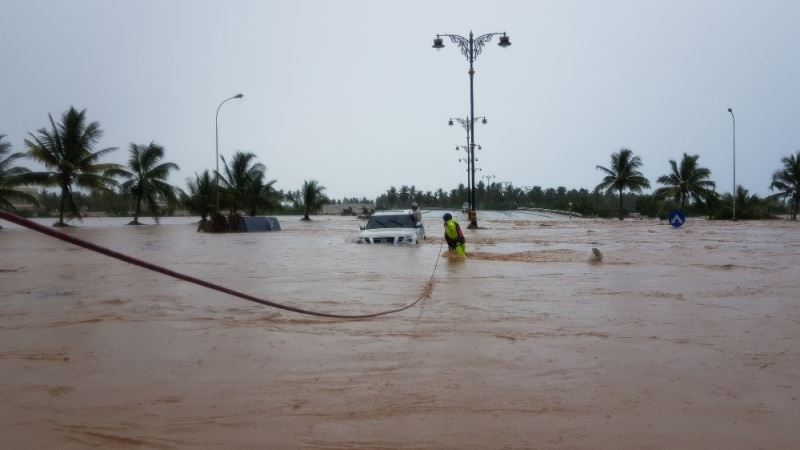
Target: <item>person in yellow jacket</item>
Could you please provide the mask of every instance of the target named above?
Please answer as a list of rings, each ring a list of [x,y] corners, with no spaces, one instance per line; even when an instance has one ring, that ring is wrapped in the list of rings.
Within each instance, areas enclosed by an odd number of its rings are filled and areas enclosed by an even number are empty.
[[[445,234],[445,239],[450,250],[454,252],[459,256],[463,257],[466,256],[465,245],[465,239],[459,224],[453,219],[451,213],[446,213],[443,215]]]

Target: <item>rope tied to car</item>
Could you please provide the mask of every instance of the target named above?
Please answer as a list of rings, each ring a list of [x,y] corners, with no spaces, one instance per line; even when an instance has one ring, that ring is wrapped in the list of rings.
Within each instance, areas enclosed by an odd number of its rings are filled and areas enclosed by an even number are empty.
[[[400,312],[412,307],[425,298],[430,298],[433,290],[434,278],[441,254],[441,245],[431,275],[422,292],[416,300],[404,306],[374,313],[360,314],[341,314],[321,312],[283,304],[257,297],[188,275],[154,264],[139,259],[81,239],[39,224],[11,213],[0,210],[0,218],[24,227],[72,244],[152,271],[246,300],[263,305],[295,313],[319,317],[342,319],[364,319],[378,317]]]

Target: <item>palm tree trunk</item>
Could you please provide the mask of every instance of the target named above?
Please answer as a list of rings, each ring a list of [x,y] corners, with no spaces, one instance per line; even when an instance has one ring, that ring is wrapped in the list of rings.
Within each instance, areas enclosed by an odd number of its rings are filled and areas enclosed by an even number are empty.
[[[619,191],[619,220],[623,220],[624,219],[623,214],[623,192],[621,188]]]
[[[64,220],[64,213],[66,198],[68,192],[66,187],[62,186],[62,190],[61,195],[59,207],[59,220],[55,226],[63,227],[65,225]]]
[[[130,223],[138,225],[139,224],[138,219],[139,216],[141,211],[141,195],[138,195],[137,198],[133,221]]]

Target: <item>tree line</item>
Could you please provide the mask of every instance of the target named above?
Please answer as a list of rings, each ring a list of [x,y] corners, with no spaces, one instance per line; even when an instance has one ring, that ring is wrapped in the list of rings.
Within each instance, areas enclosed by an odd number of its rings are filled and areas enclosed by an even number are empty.
[[[634,211],[646,216],[666,218],[670,210],[682,210],[687,214],[715,219],[731,219],[736,204],[736,219],[768,218],[787,212],[794,221],[800,208],[800,151],[781,159],[784,168],[774,171],[769,188],[777,192],[763,199],[738,184],[734,198],[730,193],[720,194],[715,190],[717,184],[711,180],[711,171],[699,164],[699,155],[683,154],[681,161],[669,160],[670,171],[656,179],[661,186],[651,194],[642,194],[643,189],[650,188],[650,182],[639,170],[643,165],[642,160],[629,149],[624,148],[611,154],[611,165],[595,167],[605,175],[593,190],[560,187],[544,189],[540,186],[517,187],[510,183],[485,183],[481,180],[475,187],[477,209],[506,210],[525,207],[571,211],[588,216],[625,218],[625,211]],[[424,206],[459,210],[468,199],[468,189],[461,183],[457,188],[447,191],[440,188],[435,191],[422,190],[413,185],[392,186],[376,198],[376,209],[406,208],[414,201]]]
[[[366,197],[332,200],[324,194],[326,188],[314,180],[305,181],[299,190],[285,192],[274,187],[276,180],[266,180],[266,167],[250,152],[235,152],[229,161],[222,156],[222,171],[205,170],[187,181],[186,191],[167,182],[168,175],[180,166],[165,160],[165,149],[154,142],[129,145],[127,166],[101,161],[117,147],[96,148],[103,134],[98,122],[88,122],[85,110],[79,111],[72,107],[57,122],[48,114],[49,124],[25,138],[26,152],[13,152],[4,135],[0,134],[0,208],[16,212],[15,203],[26,202],[36,206],[34,213],[43,216],[59,216],[55,226],[64,226],[69,219],[81,218],[81,211],[97,211],[112,215],[133,217],[131,224],[139,224],[139,218],[145,214],[157,218],[183,208],[199,216],[202,223],[226,210],[228,217],[266,213],[301,213],[305,221],[325,203],[369,203]],[[588,216],[624,218],[626,211],[634,211],[650,217],[665,217],[670,210],[679,209],[689,214],[724,220],[734,217],[742,219],[765,218],[787,212],[796,221],[800,200],[800,150],[781,159],[782,168],[775,171],[769,187],[777,193],[761,198],[739,185],[734,193],[718,194],[709,169],[699,165],[699,155],[683,154],[681,161],[669,160],[670,171],[656,179],[661,186],[651,194],[641,193],[651,185],[640,171],[643,161],[628,148],[611,154],[609,166],[595,166],[604,176],[593,190],[515,186],[511,183],[478,183],[475,188],[478,209],[505,210],[526,207],[571,211]],[[392,186],[374,200],[376,209],[408,208],[413,201],[429,208],[460,209],[468,199],[468,189],[462,183],[455,189],[420,190],[414,185]],[[15,163],[22,159],[30,159],[44,166],[44,171],[32,171]],[[30,195],[23,187],[39,187],[38,195]]]
[[[285,192],[274,189],[275,180],[266,180],[266,167],[257,161],[253,153],[236,151],[229,161],[222,157],[222,172],[205,170],[187,181],[187,191],[166,182],[170,173],[180,169],[177,164],[165,160],[165,149],[153,141],[147,144],[129,144],[127,165],[103,162],[103,158],[119,149],[115,147],[97,148],[103,133],[98,122],[88,122],[85,109],[80,111],[72,107],[57,122],[48,114],[49,124],[28,135],[24,142],[27,152],[13,152],[4,135],[0,134],[0,208],[21,214],[14,203],[29,203],[35,207],[34,213],[43,216],[57,215],[58,219],[54,226],[66,226],[69,220],[82,218],[81,211],[101,211],[107,214],[121,216],[132,215],[131,225],[137,225],[141,216],[148,213],[157,222],[160,216],[171,214],[178,208],[185,208],[201,217],[202,224],[211,216],[226,210],[231,218],[243,212],[250,215],[280,211],[303,214],[303,220],[307,220],[328,200],[324,193],[325,187],[315,180],[305,181],[299,190]],[[30,159],[42,165],[45,170],[33,171],[16,163],[24,159]],[[37,195],[33,195],[24,188],[41,188]]]

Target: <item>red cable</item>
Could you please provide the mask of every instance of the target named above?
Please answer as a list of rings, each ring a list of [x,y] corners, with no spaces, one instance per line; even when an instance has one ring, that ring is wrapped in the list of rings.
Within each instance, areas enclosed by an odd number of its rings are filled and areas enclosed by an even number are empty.
[[[430,297],[436,267],[422,294],[414,302],[399,308],[375,313],[351,315],[319,312],[281,304],[259,298],[206,281],[165,268],[115,251],[63,233],[10,213],[0,210],[0,218],[16,224],[87,249],[135,265],[179,279],[263,305],[297,313],[321,317],[345,319],[359,319],[372,318],[402,311],[412,307],[424,298]]]

